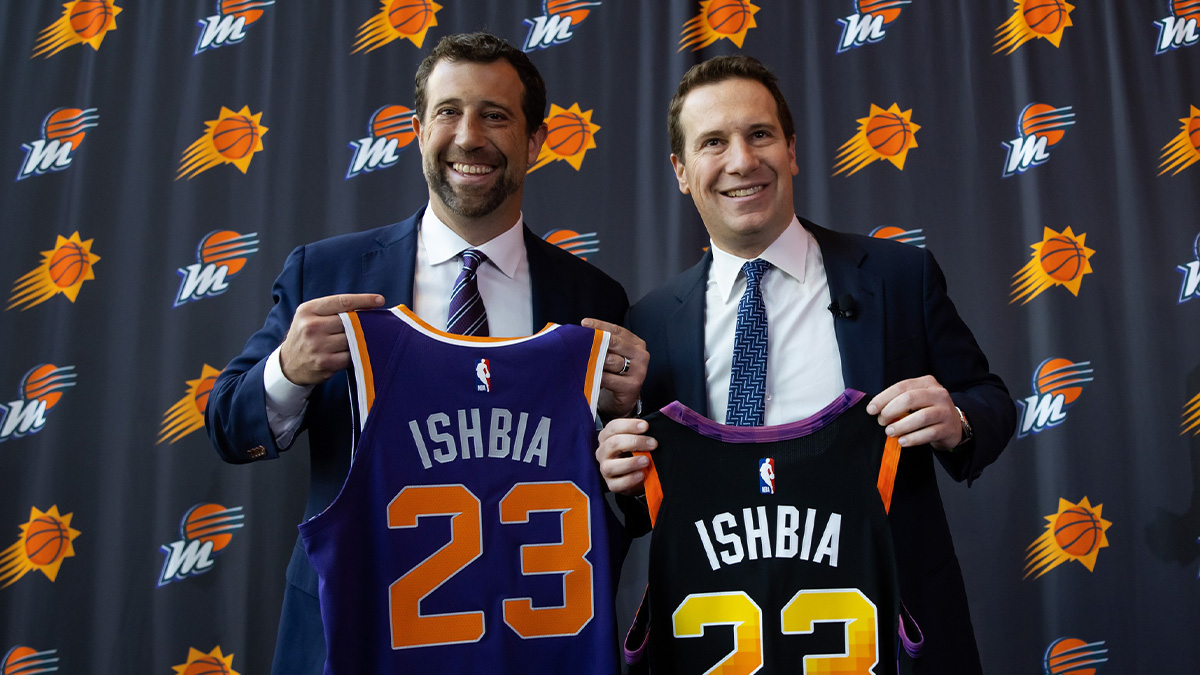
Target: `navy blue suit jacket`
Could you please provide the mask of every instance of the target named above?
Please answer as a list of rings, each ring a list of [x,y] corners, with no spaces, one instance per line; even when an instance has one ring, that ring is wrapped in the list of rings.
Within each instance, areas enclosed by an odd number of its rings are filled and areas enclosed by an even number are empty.
[[[266,359],[283,341],[298,305],[310,299],[341,293],[379,293],[388,305],[412,305],[417,230],[423,209],[404,221],[381,228],[338,236],[294,249],[273,286],[274,305],[261,328],[250,337],[242,352],[227,365],[213,386],[206,410],[206,428],[221,457],[231,463],[240,463],[276,457],[287,448],[278,447],[267,423],[263,375]],[[576,323],[587,317],[621,324],[629,304],[622,286],[594,267],[525,230],[524,236],[532,288],[532,333],[547,322]],[[305,520],[321,512],[336,497],[348,472],[352,428],[347,379],[344,372],[317,386],[310,395],[300,431],[307,429],[311,474]],[[287,571],[287,583],[272,673],[291,675],[322,672],[325,654],[323,629],[319,612],[317,577],[298,538]]]
[[[873,395],[901,380],[932,374],[948,391],[974,427],[975,440],[951,452],[935,452],[928,446],[903,449],[890,513],[904,602],[925,634],[927,645],[916,672],[968,674],[981,671],[961,573],[936,481],[933,460],[935,456],[955,480],[972,482],[1001,452],[1015,429],[1015,407],[1002,380],[990,372],[987,360],[947,295],[944,275],[929,251],[904,244],[830,231],[800,219],[820,246],[832,299],[849,294],[857,305],[851,317],[834,319],[846,386]],[[651,360],[641,399],[649,411],[676,400],[706,415],[708,408],[704,362],[704,313],[706,281],[712,258],[708,252],[699,263],[633,305],[626,327],[646,341]]]

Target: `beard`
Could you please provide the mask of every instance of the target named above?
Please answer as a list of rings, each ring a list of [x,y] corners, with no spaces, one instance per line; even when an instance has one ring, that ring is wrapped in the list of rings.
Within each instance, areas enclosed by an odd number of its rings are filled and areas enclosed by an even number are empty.
[[[522,186],[522,180],[506,171],[507,163],[495,169],[501,174],[491,187],[468,189],[453,186],[446,175],[451,169],[436,157],[431,160],[423,162],[423,171],[428,184],[432,190],[451,212],[465,218],[479,218],[490,214],[502,205],[509,196],[518,192]]]

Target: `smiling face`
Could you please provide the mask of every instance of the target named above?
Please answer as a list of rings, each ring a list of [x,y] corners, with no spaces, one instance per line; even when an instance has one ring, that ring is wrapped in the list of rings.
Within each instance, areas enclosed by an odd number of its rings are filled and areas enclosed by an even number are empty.
[[[795,137],[785,138],[778,116],[777,104],[765,86],[754,80],[733,78],[697,87],[686,95],[679,116],[683,137],[682,157],[672,153],[671,160],[682,192],[691,196],[715,245],[725,251],[744,258],[754,258],[769,246],[790,223],[794,214],[792,177],[799,172],[795,152]]]
[[[521,104],[524,88],[515,69],[505,59],[487,63],[464,61],[440,61],[433,69],[426,84],[427,104],[424,118],[413,122],[421,150],[423,169],[429,188],[431,206],[438,218],[471,244],[478,245],[499,234],[516,222],[520,212],[524,178],[530,164],[536,160],[545,137],[545,125],[529,137]]]

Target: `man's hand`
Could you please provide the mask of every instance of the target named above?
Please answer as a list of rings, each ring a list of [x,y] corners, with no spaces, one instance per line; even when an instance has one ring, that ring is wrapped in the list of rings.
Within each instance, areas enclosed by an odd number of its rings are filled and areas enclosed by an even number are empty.
[[[283,374],[291,382],[298,385],[310,385],[322,383],[351,364],[348,341],[337,313],[381,307],[385,299],[377,294],[340,294],[313,299],[299,305],[280,351],[280,363]]]
[[[644,341],[631,332],[617,325],[589,318],[582,321],[583,327],[610,332],[611,336],[607,355],[604,362],[601,383],[602,389],[597,409],[605,418],[615,418],[629,416],[634,412],[647,371],[649,360]]]
[[[645,457],[631,455],[636,451],[650,451],[658,447],[655,439],[644,435],[648,428],[648,423],[642,419],[619,418],[611,421],[600,431],[599,438],[600,444],[595,454],[602,474],[610,492],[633,496],[643,493],[643,484],[650,461]]]
[[[959,444],[962,438],[962,422],[948,391],[930,374],[919,378],[903,380],[882,391],[867,404],[867,413],[878,416],[879,423],[886,428],[887,436],[898,438],[901,446],[910,447],[928,443],[936,450],[951,450]]]

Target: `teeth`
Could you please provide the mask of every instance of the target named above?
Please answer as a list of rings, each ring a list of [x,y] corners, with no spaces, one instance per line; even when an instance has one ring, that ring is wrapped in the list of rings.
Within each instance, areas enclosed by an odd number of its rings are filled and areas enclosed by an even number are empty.
[[[756,193],[762,190],[764,186],[758,186],[751,188],[739,189],[727,191],[725,194],[731,197],[745,197]]]
[[[490,173],[495,169],[491,167],[477,165],[458,163],[452,163],[452,168],[457,172],[469,175],[481,175]]]

